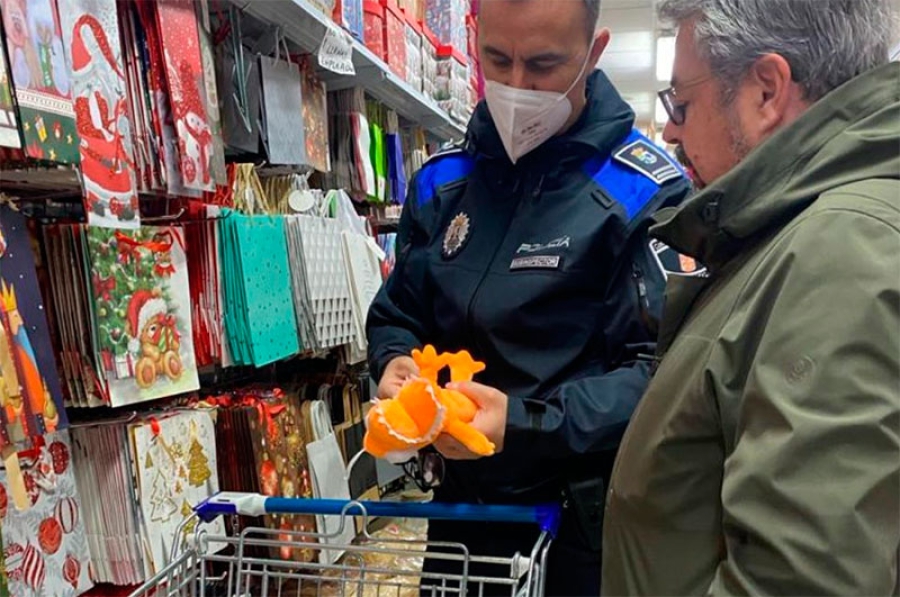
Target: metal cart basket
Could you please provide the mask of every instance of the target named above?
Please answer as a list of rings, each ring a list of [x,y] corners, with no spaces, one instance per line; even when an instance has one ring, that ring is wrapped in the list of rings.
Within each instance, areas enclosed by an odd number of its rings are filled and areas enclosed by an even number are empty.
[[[130,597],[229,597],[341,595],[350,597],[387,596],[509,595],[513,597],[543,597],[548,551],[559,524],[559,505],[512,506],[379,502],[266,497],[258,494],[221,493],[197,506],[192,517],[185,521],[175,537],[184,537],[183,528],[197,527],[185,540],[175,542],[170,563]],[[504,558],[479,556],[470,552],[466,545],[449,543],[431,544],[424,541],[374,538],[365,530],[353,542],[339,541],[345,527],[360,519],[367,530],[369,517],[537,524],[540,532],[531,552]],[[332,534],[303,533],[250,526],[230,535],[214,536],[195,521],[209,522],[219,516],[259,516],[265,514],[304,514],[340,516],[340,529]],[[315,554],[311,562],[298,562],[277,557],[280,547],[309,550]],[[455,573],[422,572],[422,565],[427,559],[454,563]]]

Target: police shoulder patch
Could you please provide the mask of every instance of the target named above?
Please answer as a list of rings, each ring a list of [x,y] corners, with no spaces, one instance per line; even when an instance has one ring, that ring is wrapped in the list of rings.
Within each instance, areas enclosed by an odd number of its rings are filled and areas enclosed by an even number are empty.
[[[681,171],[671,158],[666,155],[664,151],[644,139],[638,139],[618,149],[613,155],[614,159],[639,172],[659,185],[667,181],[681,176]]]

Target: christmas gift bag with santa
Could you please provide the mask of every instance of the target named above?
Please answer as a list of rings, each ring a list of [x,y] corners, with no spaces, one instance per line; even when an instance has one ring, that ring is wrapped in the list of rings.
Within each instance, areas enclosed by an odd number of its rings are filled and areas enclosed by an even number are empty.
[[[131,124],[129,120],[127,97],[115,0],[59,0],[63,25],[63,36],[71,56],[75,113],[79,136],[85,207],[89,224],[117,228],[137,228],[139,223]]]
[[[112,407],[120,406],[198,390],[199,385],[193,347],[188,280],[183,231],[180,227],[143,227],[133,231],[120,231],[91,227],[87,230],[91,266],[91,295],[94,309],[95,331],[99,340],[102,367],[105,375]]]

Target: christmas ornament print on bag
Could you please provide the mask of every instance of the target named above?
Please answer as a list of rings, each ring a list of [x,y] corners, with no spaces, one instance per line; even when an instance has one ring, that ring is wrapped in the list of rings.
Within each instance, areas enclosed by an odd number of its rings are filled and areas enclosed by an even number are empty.
[[[255,411],[251,413],[248,420],[253,441],[253,450],[259,484],[259,491],[268,496],[291,498],[313,498],[306,446],[313,439],[308,436],[301,411],[299,396],[295,394],[280,394],[274,398],[259,402]],[[290,544],[304,543],[309,544],[312,540],[311,535],[316,532],[316,523],[314,515],[266,515],[266,527],[280,531],[278,538],[282,545],[271,548],[271,557],[302,562],[313,562],[316,558],[316,552],[308,547],[295,547]]]
[[[56,0],[0,0],[11,77],[19,110],[20,122],[27,155],[36,159],[66,164],[77,164],[79,160],[78,142],[72,100],[72,88],[67,50],[64,46]]]
[[[71,461],[71,443],[67,431],[45,436],[45,445],[35,451],[34,457],[23,460],[23,474],[31,502],[29,509],[19,510],[13,504],[5,471],[0,471],[0,524],[3,530],[3,547],[10,594],[17,597],[43,596],[48,597],[69,597],[83,594],[93,586],[89,574],[90,563],[88,544],[81,512],[82,505],[78,496]]]
[[[198,390],[199,384],[194,355],[190,308],[190,300],[183,230],[178,227],[144,227],[130,232],[88,227],[88,240],[91,265],[91,292],[96,333],[99,339],[101,362],[108,386],[111,406],[121,406]]]
[[[71,57],[76,121],[79,134],[85,208],[89,224],[117,228],[137,228],[139,221],[131,129],[128,115],[125,78],[122,63],[120,39],[115,0],[59,0],[65,41]]]

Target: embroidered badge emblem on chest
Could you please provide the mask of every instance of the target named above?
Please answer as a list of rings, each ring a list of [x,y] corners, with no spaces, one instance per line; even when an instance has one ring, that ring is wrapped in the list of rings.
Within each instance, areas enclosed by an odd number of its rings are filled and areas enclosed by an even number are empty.
[[[444,258],[448,259],[454,257],[460,252],[468,238],[471,229],[470,220],[467,214],[463,212],[455,216],[451,222],[445,234],[442,246]]]

